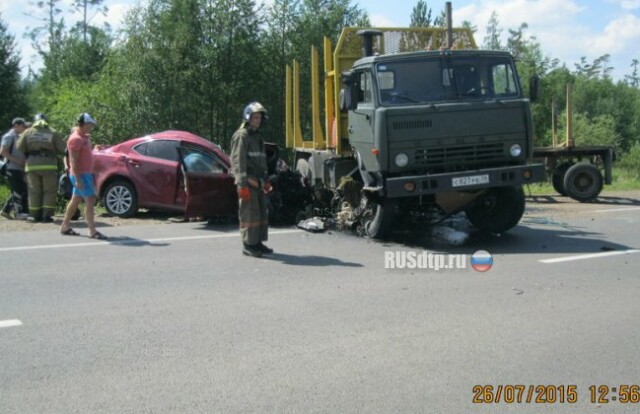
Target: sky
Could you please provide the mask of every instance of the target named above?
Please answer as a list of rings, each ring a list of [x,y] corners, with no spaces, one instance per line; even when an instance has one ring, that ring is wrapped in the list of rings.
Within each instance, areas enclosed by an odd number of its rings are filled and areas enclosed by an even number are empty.
[[[615,68],[611,75],[616,81],[631,73],[630,65],[633,59],[640,59],[640,0],[452,0],[454,26],[458,26],[464,21],[468,21],[478,29],[475,35],[476,43],[482,45],[490,15],[496,11],[500,26],[503,30],[503,44],[508,36],[508,29],[518,29],[523,22],[528,23],[527,37],[532,36],[538,41],[545,56],[556,58],[573,70],[574,64],[580,62],[581,57],[585,57],[588,63],[607,53],[611,55],[610,65]],[[39,26],[39,22],[28,15],[31,1],[25,0],[0,0],[0,14],[3,21],[8,24],[10,33],[14,35],[21,51],[24,76],[30,64],[35,68],[42,66],[28,41],[23,35],[27,27]],[[408,27],[412,10],[419,0],[356,0],[360,7],[368,12],[372,25],[379,27]],[[107,21],[116,29],[129,8],[143,0],[105,0],[109,10],[108,16],[94,16],[93,24]],[[427,5],[432,11],[432,17],[438,16],[444,8],[445,1],[426,0]],[[62,4],[69,4],[71,0],[64,0]]]

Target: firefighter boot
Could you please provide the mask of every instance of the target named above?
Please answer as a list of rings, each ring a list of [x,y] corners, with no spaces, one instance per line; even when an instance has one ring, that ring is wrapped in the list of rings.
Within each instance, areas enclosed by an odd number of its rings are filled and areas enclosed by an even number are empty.
[[[258,245],[253,245],[243,244],[243,254],[249,256],[258,258],[262,256],[262,252]]]
[[[265,245],[261,242],[257,244],[258,249],[263,253],[261,254],[271,254],[274,252],[273,249],[270,248]]]

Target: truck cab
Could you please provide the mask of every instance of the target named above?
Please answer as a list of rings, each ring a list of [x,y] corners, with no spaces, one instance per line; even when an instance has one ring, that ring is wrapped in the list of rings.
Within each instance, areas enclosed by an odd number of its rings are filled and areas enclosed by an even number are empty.
[[[530,100],[535,97],[536,85],[534,78],[531,97],[524,95],[512,56],[508,52],[476,50],[470,33],[461,29],[457,37],[460,48],[439,47],[430,51],[442,34],[435,29],[416,29],[355,30],[362,38],[364,56],[354,59],[353,46],[345,48],[345,43],[353,42],[353,31],[343,32],[333,57],[333,71],[326,71],[325,95],[331,95],[331,86],[337,90],[335,108],[325,108],[325,112],[332,120],[330,144],[306,150],[296,146],[297,153],[309,164],[312,174],[324,187],[335,188],[343,175],[352,174],[362,181],[365,206],[364,229],[370,237],[384,237],[397,216],[412,211],[426,211],[435,205],[448,214],[464,210],[472,223],[483,231],[504,232],[517,225],[524,212],[525,201],[522,185],[546,180],[544,165],[531,163],[533,129]],[[399,36],[388,36],[393,32],[400,32]],[[339,71],[341,83],[335,82]]]

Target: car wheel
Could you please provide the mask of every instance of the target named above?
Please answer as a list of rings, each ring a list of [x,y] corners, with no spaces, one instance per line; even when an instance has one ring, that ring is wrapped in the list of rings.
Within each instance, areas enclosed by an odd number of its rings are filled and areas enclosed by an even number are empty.
[[[134,187],[129,181],[116,181],[108,185],[103,196],[103,204],[109,215],[125,218],[131,217],[135,215],[138,209],[137,204],[137,195]]]

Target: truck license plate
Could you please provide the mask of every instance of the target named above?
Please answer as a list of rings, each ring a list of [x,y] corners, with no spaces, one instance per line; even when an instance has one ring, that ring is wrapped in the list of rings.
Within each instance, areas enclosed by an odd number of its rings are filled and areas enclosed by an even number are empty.
[[[469,185],[485,184],[490,182],[488,173],[483,175],[480,175],[461,177],[452,178],[452,186],[454,187],[471,186]]]

